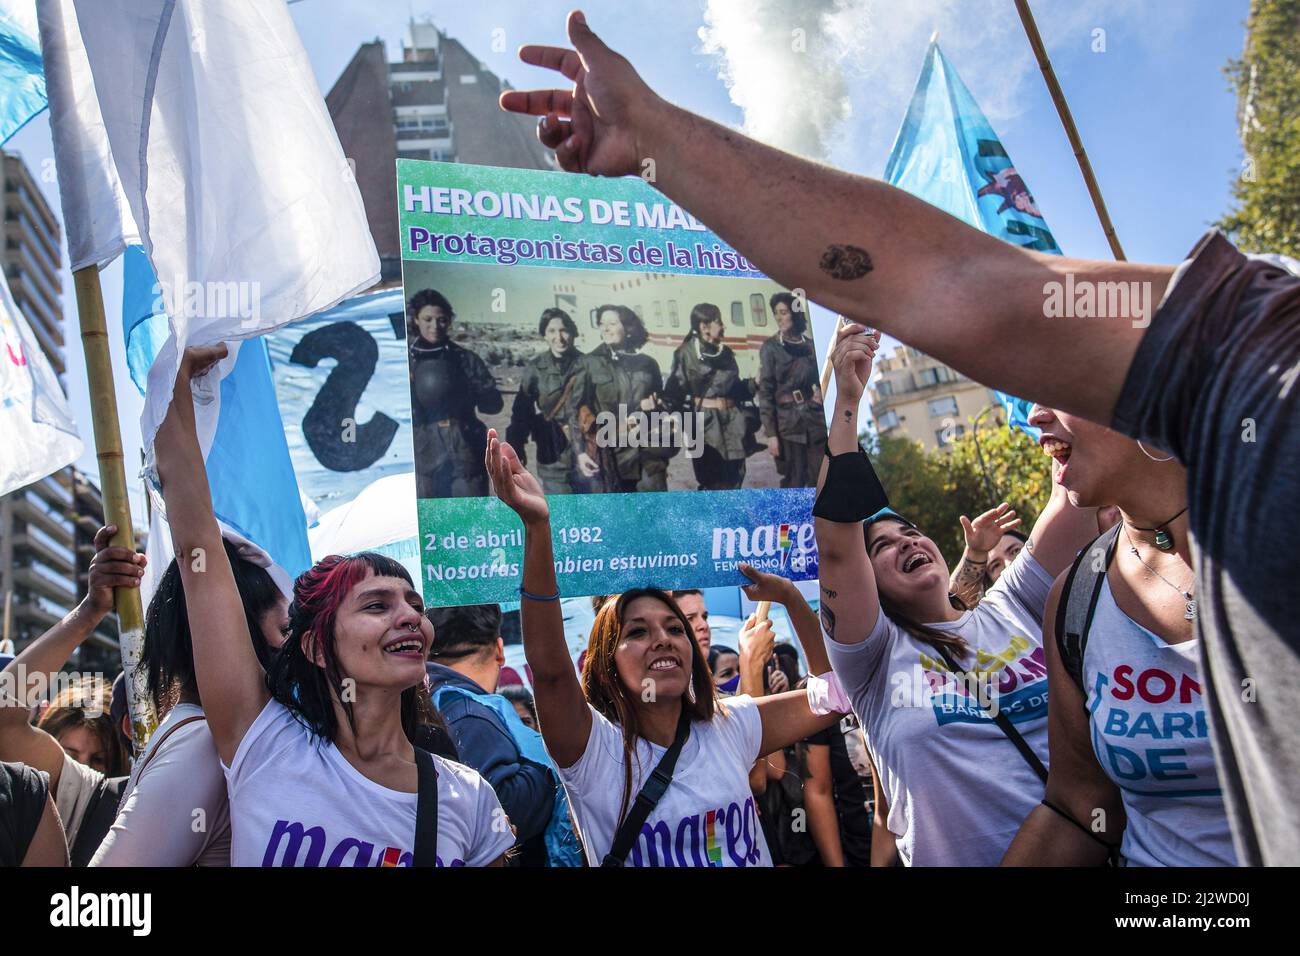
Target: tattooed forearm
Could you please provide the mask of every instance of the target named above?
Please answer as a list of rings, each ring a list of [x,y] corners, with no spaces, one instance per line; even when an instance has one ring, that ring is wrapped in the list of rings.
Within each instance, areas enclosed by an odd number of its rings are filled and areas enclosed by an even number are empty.
[[[974,608],[982,598],[986,562],[973,560],[964,555],[950,578],[950,589],[968,609]]]
[[[855,280],[864,276],[874,268],[870,255],[865,249],[852,245],[831,244],[824,252],[819,263],[820,268],[834,279],[841,280]]]

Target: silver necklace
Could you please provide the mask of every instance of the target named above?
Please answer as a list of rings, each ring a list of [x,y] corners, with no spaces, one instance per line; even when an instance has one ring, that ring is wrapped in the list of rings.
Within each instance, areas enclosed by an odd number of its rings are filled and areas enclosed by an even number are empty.
[[[1180,588],[1171,582],[1145,561],[1132,540],[1125,522],[1123,529],[1131,552],[1142,564],[1146,569],[1168,586],[1175,590],[1183,597],[1185,602],[1184,613],[1184,620],[1195,621],[1197,612],[1197,605],[1191,590]]]

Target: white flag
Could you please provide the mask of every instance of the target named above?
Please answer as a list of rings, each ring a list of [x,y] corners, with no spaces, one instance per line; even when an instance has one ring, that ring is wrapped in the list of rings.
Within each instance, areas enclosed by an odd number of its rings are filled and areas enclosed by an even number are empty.
[[[0,333],[3,339],[3,350],[0,354],[0,436],[0,496],[43,478],[76,461],[83,453],[83,446],[59,383],[27,321],[15,304],[4,276],[0,273]]]
[[[77,17],[119,179],[155,271],[168,314],[170,333],[150,371],[141,428],[150,470],[153,440],[168,404],[183,348],[251,338],[327,308],[378,281],[379,264],[361,198],[284,0],[75,0]],[[199,405],[198,417],[215,419],[218,402]],[[233,364],[233,355],[215,375],[204,376],[213,386]]]
[[[72,0],[38,0],[37,12],[64,224],[67,235],[71,271],[90,265],[105,266],[123,252],[127,244],[139,244],[139,236],[126,199],[121,188],[100,111],[94,81],[78,27]]]

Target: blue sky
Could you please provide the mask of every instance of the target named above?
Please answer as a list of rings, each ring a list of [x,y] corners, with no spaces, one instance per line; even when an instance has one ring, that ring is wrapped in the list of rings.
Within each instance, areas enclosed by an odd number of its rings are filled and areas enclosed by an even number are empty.
[[[1129,259],[1175,263],[1209,225],[1229,208],[1231,182],[1242,166],[1234,97],[1222,68],[1242,51],[1248,0],[1034,0],[1033,9]],[[912,90],[931,31],[938,30],[940,45],[984,109],[1033,192],[1064,252],[1077,257],[1111,257],[1072,154],[1009,0],[848,0],[853,8],[851,47],[838,66],[851,113],[831,136],[827,161],[855,172],[879,176]],[[430,17],[517,88],[550,85],[546,72],[520,64],[513,53],[521,42],[562,42],[564,17],[573,0],[481,0],[460,5],[422,0],[302,0],[290,7],[323,91],[328,90],[361,42],[382,37],[395,60],[409,16]],[[685,107],[738,127],[744,119],[719,74],[720,59],[706,52],[700,36],[706,0],[590,0],[584,8],[591,24],[611,46],[625,54],[657,91]],[[120,335],[121,265],[115,262],[102,277],[129,473],[138,460],[140,399],[126,374]],[[63,277],[68,390],[87,448],[80,467],[97,473],[71,276]],[[54,209],[58,208],[48,121],[43,114],[7,144],[24,156]],[[136,524],[144,520],[138,481],[131,475]],[[753,0],[753,9],[781,6],[780,0]],[[1099,30],[1104,31],[1105,52],[1094,52]]]

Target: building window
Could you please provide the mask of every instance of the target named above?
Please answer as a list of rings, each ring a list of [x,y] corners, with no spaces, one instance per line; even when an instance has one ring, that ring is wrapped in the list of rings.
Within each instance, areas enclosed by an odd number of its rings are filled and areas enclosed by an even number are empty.
[[[938,447],[943,448],[951,444],[952,441],[963,436],[966,428],[962,425],[957,425],[954,427],[946,427],[935,431],[936,441]]]
[[[876,390],[878,395],[884,397],[893,395],[895,390],[891,381],[881,379],[876,383]]]
[[[654,323],[656,327],[663,327],[663,314],[662,305],[659,300],[654,300],[652,303],[654,318]]]
[[[899,418],[896,411],[890,410],[884,413],[877,418],[877,425],[878,429],[883,431],[898,427],[899,423]]]
[[[958,405],[955,396],[947,396],[940,398],[932,399],[927,402],[930,416],[933,417],[952,416],[958,414]]]
[[[733,301],[731,304],[731,320],[733,325],[743,328],[745,326],[744,315],[744,309],[743,304],[739,301]]]
[[[679,318],[678,305],[676,300],[668,300],[667,305],[667,311],[670,328],[680,328],[680,323]]]
[[[763,327],[768,324],[767,309],[767,304],[764,297],[761,293],[753,293],[750,297],[750,310],[754,327]]]
[[[476,74],[460,74],[460,83],[463,85],[469,85],[478,83],[478,78]]]
[[[949,368],[942,366],[922,369],[915,373],[917,388],[923,388],[954,381],[954,376]]]

